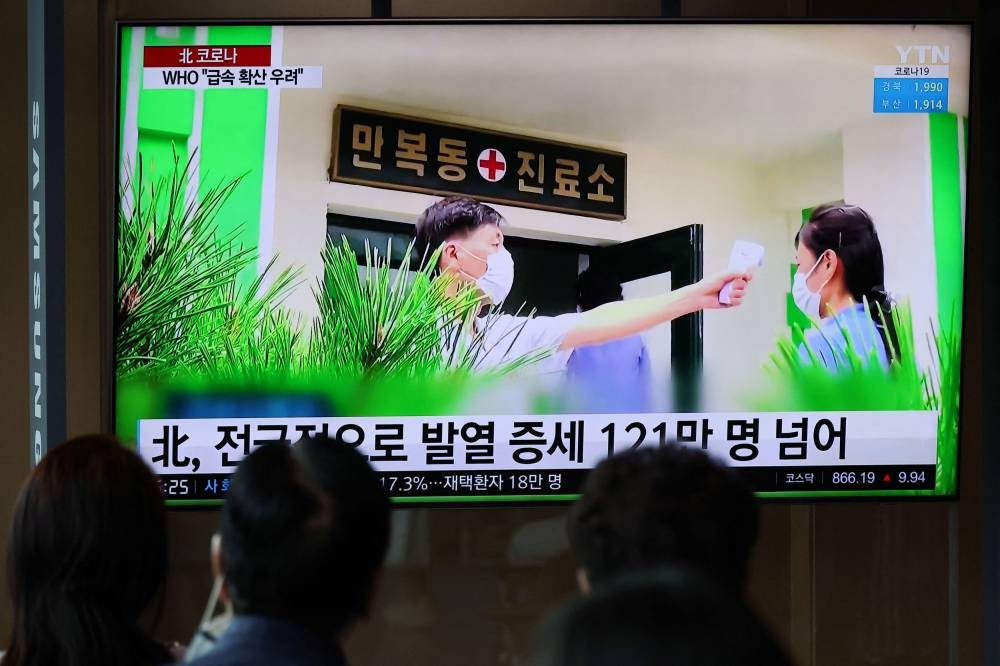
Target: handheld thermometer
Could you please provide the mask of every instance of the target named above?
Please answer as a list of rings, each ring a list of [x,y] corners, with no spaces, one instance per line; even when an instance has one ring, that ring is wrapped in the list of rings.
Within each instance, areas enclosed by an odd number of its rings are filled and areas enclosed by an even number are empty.
[[[751,242],[738,240],[734,243],[731,253],[728,267],[728,271],[743,272],[748,271],[752,268],[762,266],[765,250],[764,246]],[[730,295],[732,282],[727,282],[719,292],[719,303],[726,305],[731,304]]]

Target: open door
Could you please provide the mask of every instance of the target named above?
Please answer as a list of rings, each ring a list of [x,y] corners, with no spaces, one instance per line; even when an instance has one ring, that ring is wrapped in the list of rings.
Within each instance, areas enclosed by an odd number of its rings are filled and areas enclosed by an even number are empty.
[[[698,223],[611,246],[596,248],[590,254],[591,265],[611,271],[622,281],[625,297],[649,295],[649,289],[676,289],[696,282],[703,277],[703,227]],[[669,325],[669,387],[675,409],[685,412],[697,412],[699,405],[699,391],[703,354],[703,316],[700,312],[676,319]]]

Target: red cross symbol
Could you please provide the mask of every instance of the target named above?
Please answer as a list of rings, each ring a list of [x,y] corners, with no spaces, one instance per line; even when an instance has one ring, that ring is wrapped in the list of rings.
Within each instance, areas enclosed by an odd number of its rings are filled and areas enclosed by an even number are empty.
[[[480,175],[489,182],[496,182],[502,179],[506,171],[506,161],[502,153],[495,149],[489,148],[481,152],[477,162]]]

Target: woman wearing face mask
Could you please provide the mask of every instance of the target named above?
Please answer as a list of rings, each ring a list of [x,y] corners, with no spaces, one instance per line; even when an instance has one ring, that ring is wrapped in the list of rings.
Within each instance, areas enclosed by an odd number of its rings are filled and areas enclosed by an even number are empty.
[[[898,357],[899,346],[892,320],[892,303],[884,287],[884,261],[881,245],[871,218],[861,207],[832,202],[816,208],[795,238],[797,270],[794,280],[792,292],[796,306],[816,322],[816,327],[807,331],[805,344],[800,345],[799,352],[804,361],[811,363],[814,355],[830,372],[850,368],[848,346],[866,366],[873,358],[884,369],[888,369],[892,359]]]
[[[732,272],[718,275],[658,296],[608,303],[582,313],[569,313],[552,317],[525,317],[500,314],[493,316],[483,335],[483,349],[476,362],[477,370],[488,370],[540,352],[551,354],[533,364],[533,369],[542,372],[563,372],[573,348],[600,344],[628,337],[680,316],[706,309],[738,306],[742,301],[750,278],[749,274]],[[423,212],[416,224],[416,250],[427,256],[439,248],[438,270],[452,274],[461,282],[474,283],[487,303],[500,306],[510,292],[514,278],[514,260],[503,245],[502,216],[493,208],[469,198],[450,197],[437,202]],[[725,306],[719,303],[719,292],[727,282],[732,282],[731,303]],[[535,288],[546,289],[542,283]]]

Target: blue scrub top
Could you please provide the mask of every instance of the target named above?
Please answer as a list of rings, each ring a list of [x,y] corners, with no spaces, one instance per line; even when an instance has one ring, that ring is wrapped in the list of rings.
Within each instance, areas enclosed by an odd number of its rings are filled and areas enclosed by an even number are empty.
[[[852,349],[861,356],[862,361],[866,366],[873,351],[884,371],[889,369],[889,358],[882,337],[863,302],[842,310],[835,315],[822,319],[818,327],[805,331],[806,340],[813,352],[826,369],[832,372],[852,367],[847,357],[848,335]],[[800,357],[805,363],[811,363],[811,357],[805,344],[800,344],[798,349]]]
[[[588,413],[645,413],[651,410],[651,382],[648,352],[640,336],[633,336],[604,344],[575,348],[567,363],[567,379],[578,410]]]

